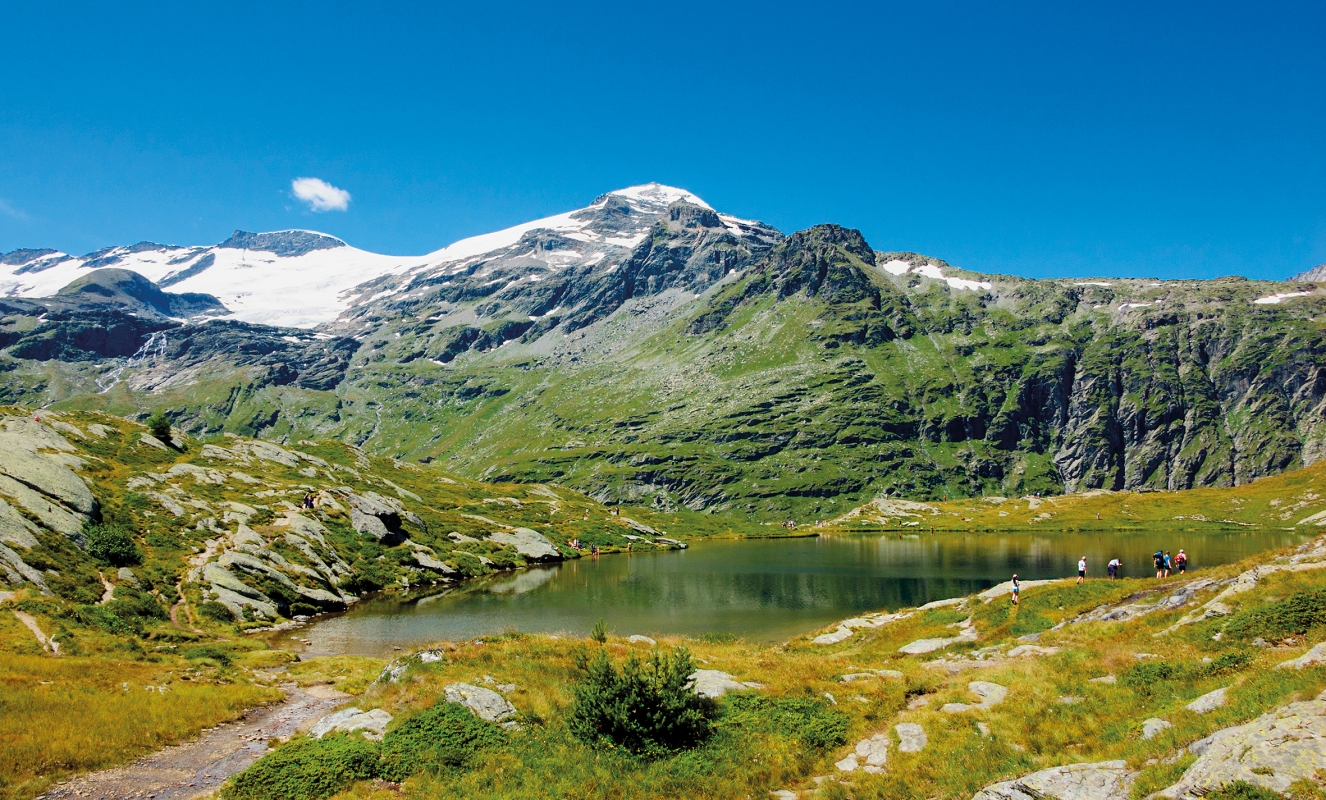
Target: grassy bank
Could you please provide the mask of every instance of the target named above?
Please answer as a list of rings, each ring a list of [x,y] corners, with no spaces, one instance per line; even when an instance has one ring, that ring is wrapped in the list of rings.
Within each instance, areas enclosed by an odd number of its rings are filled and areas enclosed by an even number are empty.
[[[1162,527],[1207,530],[1247,527],[1314,529],[1320,521],[1315,517],[1326,508],[1326,461],[1302,469],[1227,488],[1203,488],[1176,492],[1092,491],[1076,494],[1040,497],[987,497],[925,503],[883,498],[857,508],[827,523],[830,530],[906,531],[913,530],[973,531],[1140,530]]]
[[[1136,772],[1135,798],[1171,784],[1194,759],[1181,749],[1188,743],[1295,700],[1312,698],[1326,686],[1326,668],[1271,670],[1326,635],[1326,569],[1267,575],[1253,590],[1227,599],[1229,614],[1166,631],[1181,617],[1216,594],[1211,587],[1182,607],[1148,613],[1126,621],[1063,624],[1096,609],[1159,601],[1183,584],[1177,580],[1090,581],[1081,587],[1065,582],[1027,589],[1016,608],[1005,597],[922,610],[833,644],[814,644],[811,634],[776,647],[709,639],[666,638],[657,644],[663,650],[686,647],[700,666],[763,685],[719,698],[712,735],[695,746],[649,757],[576,736],[572,724],[582,657],[603,648],[617,665],[653,649],[613,631],[603,642],[517,634],[439,645],[434,663],[415,663],[398,682],[374,684],[354,705],[385,708],[396,716],[389,731],[435,706],[450,683],[515,684],[505,695],[519,711],[523,729],[459,766],[422,770],[400,783],[364,780],[343,785],[339,798],[758,797],[782,788],[828,798],[967,798],[991,782],[1062,764],[1123,759]],[[886,765],[881,773],[841,772],[834,766],[857,742],[879,732],[893,738]],[[944,704],[978,702],[966,685],[975,679],[1007,686],[1008,698],[993,707],[946,714]],[[951,637],[967,619],[980,637],[923,656],[904,655],[898,648],[921,638]],[[900,753],[892,727],[902,721],[921,725],[929,739],[922,752]],[[1185,709],[1196,697],[1225,686],[1229,702],[1205,715]],[[1256,564],[1274,561],[1273,554],[1187,578],[1227,579]],[[1163,718],[1173,725],[1150,740],[1141,737],[1142,722],[1150,718]],[[902,677],[863,676],[845,683],[842,676],[891,669]],[[1032,654],[1009,655],[1039,633]]]

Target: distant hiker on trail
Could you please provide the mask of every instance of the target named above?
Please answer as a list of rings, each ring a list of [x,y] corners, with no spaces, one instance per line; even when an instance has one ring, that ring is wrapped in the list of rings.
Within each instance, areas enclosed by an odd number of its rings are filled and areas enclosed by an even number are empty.
[[[1153,561],[1156,571],[1156,578],[1164,578],[1164,552],[1159,550],[1153,555]]]
[[[1168,551],[1165,551],[1163,559],[1163,565],[1164,577],[1169,577],[1172,570],[1172,558]]]
[[[1107,565],[1107,570],[1110,580],[1114,580],[1117,579],[1119,571],[1123,563],[1117,558],[1113,558]]]
[[[1187,556],[1184,550],[1181,548],[1175,559],[1175,563],[1177,566],[1180,574],[1186,574]]]
[[[1012,575],[1011,584],[1011,601],[1013,605],[1019,605],[1020,582],[1016,573]]]
[[[1084,581],[1086,575],[1087,565],[1086,557],[1084,554],[1078,563],[1078,572],[1077,585],[1081,585]]]

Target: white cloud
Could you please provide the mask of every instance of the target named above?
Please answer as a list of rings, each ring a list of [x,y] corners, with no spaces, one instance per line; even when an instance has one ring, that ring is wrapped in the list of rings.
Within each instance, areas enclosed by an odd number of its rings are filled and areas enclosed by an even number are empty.
[[[0,212],[21,222],[29,222],[31,219],[29,215],[8,200],[0,198]]]
[[[316,212],[337,211],[343,211],[347,210],[351,197],[350,193],[334,186],[318,178],[308,177],[301,177],[292,181],[292,190],[296,198],[308,204],[311,210]]]

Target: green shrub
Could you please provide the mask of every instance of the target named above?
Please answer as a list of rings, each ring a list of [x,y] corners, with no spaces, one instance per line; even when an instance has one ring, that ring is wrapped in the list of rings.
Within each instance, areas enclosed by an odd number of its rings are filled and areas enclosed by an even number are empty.
[[[183,657],[190,660],[201,659],[211,659],[224,666],[232,665],[232,655],[226,650],[212,644],[206,644],[184,648],[179,652]]]
[[[791,737],[807,749],[823,752],[847,744],[850,719],[846,714],[817,697],[795,697],[773,698],[756,694],[736,694],[729,700],[730,720],[737,724]]]
[[[428,709],[408,719],[383,737],[380,777],[399,782],[423,770],[438,774],[446,771],[463,769],[471,765],[477,754],[506,742],[506,732],[498,726],[477,717],[458,704],[441,701]]]
[[[1230,618],[1224,629],[1226,638],[1245,641],[1260,637],[1270,641],[1277,641],[1292,635],[1304,635],[1311,629],[1326,625],[1326,589],[1308,592],[1299,592],[1281,600],[1241,611]]]
[[[606,620],[600,619],[593,624],[590,634],[591,639],[601,644],[606,643],[607,639],[608,631]]]
[[[88,554],[98,561],[111,566],[121,567],[142,563],[142,554],[134,541],[131,531],[120,524],[102,524],[86,523],[83,532],[86,538]]]
[[[580,654],[578,665],[585,674],[574,688],[574,700],[568,720],[571,733],[588,742],[608,742],[635,752],[653,756],[695,746],[709,737],[718,709],[713,700],[695,695],[688,687],[688,677],[694,670],[693,658],[685,648],[678,648],[668,654],[656,649],[645,662],[632,653],[618,671],[604,649],[597,649],[592,659]]]
[[[90,627],[100,628],[116,635],[126,636],[141,635],[142,631],[141,623],[136,620],[127,620],[119,616],[106,606],[92,605],[80,605],[74,611],[75,618],[81,623]]]
[[[222,796],[226,800],[321,800],[337,793],[359,780],[371,779],[376,776],[379,756],[378,746],[357,736],[331,737],[318,740],[305,738],[296,740],[273,751],[239,774],[223,789]]]
[[[1225,674],[1238,671],[1246,667],[1252,663],[1254,657],[1250,653],[1238,651],[1221,653],[1205,666],[1205,671],[1212,676]]]
[[[221,623],[229,623],[234,622],[234,618],[230,610],[222,603],[215,601],[207,601],[198,605],[196,609],[199,614],[205,617]]]
[[[171,424],[168,418],[166,418],[162,412],[158,411],[149,418],[146,424],[152,436],[169,445],[173,443],[172,438]]]
[[[1284,800],[1284,795],[1245,781],[1237,781],[1224,785],[1206,796],[1207,800]]]
[[[1161,660],[1148,660],[1134,665],[1123,673],[1120,680],[1121,684],[1130,688],[1144,695],[1153,693],[1157,685],[1180,677],[1181,671],[1178,667],[1169,662]]]

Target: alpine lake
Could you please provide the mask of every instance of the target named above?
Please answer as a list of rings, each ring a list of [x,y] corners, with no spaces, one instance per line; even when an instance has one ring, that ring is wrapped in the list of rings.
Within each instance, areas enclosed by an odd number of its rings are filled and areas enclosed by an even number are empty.
[[[1307,538],[1291,531],[1256,529],[1160,529],[1141,532],[1107,532],[859,534],[765,539],[691,541],[689,549],[586,557],[463,582],[431,594],[385,595],[367,599],[344,613],[317,618],[308,625],[272,634],[273,644],[311,656],[340,655],[388,656],[397,648],[408,649],[443,640],[464,640],[511,630],[584,636],[600,618],[614,634],[733,636],[761,642],[779,642],[865,612],[896,609],[978,592],[1017,575],[1023,580],[1075,577],[1078,558],[1087,556],[1089,580],[1104,580],[1108,560],[1121,558],[1124,576],[1154,577],[1151,555],[1158,549],[1188,552],[1190,572],[1243,559],[1260,551],[1298,544]]]

